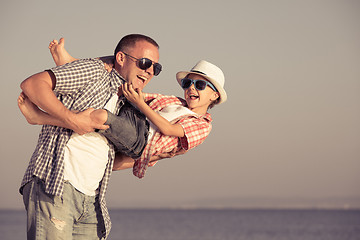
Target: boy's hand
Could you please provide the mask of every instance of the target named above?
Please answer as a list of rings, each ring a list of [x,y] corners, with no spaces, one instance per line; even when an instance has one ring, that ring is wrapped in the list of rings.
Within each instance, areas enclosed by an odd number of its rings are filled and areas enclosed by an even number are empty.
[[[168,152],[162,153],[158,155],[159,159],[158,160],[166,158],[171,158],[176,156],[179,155],[185,154],[188,151],[182,148],[181,149],[177,151],[178,150],[174,149],[170,152]]]
[[[127,99],[128,100],[133,103],[137,105],[144,101],[143,94],[141,90],[139,89],[134,89],[132,85],[127,83],[126,83],[122,85],[122,90],[123,94]]]

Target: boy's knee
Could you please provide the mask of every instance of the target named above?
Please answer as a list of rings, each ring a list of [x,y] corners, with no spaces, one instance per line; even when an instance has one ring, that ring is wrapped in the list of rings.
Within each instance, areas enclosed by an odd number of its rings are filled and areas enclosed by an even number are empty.
[[[91,114],[91,119],[97,123],[102,124],[104,124],[106,122],[108,118],[108,114],[107,110],[103,109],[98,109],[94,110]]]

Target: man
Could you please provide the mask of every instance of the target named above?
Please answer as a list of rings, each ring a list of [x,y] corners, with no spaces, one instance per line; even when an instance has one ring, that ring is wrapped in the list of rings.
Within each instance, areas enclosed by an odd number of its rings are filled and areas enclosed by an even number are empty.
[[[146,36],[137,34],[132,34],[124,37],[117,46],[114,53],[114,69],[109,73],[100,60],[94,59],[79,60],[72,63],[33,75],[21,83],[21,87],[25,95],[34,103],[50,115],[58,119],[61,127],[45,125],[42,129],[37,146],[24,176],[20,190],[23,195],[27,216],[28,228],[27,235],[29,239],[102,239],[107,237],[111,228],[111,224],[105,202],[105,194],[112,168],[115,154],[113,145],[108,145],[105,138],[99,134],[94,132],[94,129],[106,129],[107,126],[97,124],[91,120],[90,115],[94,108],[104,108],[117,115],[123,103],[123,98],[118,97],[118,89],[125,80],[138,89],[143,89],[153,77],[161,72],[155,66],[159,59],[158,44],[152,39]],[[140,60],[145,60],[151,63],[145,70]],[[76,113],[69,110],[81,111]]]

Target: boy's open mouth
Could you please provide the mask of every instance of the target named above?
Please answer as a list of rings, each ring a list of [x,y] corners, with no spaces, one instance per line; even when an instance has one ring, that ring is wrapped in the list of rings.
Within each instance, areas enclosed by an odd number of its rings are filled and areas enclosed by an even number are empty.
[[[198,99],[199,97],[199,96],[191,94],[190,96],[189,94],[189,98],[192,100]]]

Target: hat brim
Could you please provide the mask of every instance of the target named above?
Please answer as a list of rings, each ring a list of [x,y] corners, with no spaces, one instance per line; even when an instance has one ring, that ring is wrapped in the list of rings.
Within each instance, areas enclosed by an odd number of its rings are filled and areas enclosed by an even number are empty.
[[[219,93],[220,97],[220,99],[218,103],[216,104],[219,104],[224,103],[227,99],[227,95],[223,87],[218,84],[218,82],[211,78],[206,75],[202,74],[198,72],[185,71],[181,71],[176,74],[176,77],[179,84],[181,85],[181,79],[185,78],[188,74],[194,74],[199,75],[205,78],[215,86]]]

